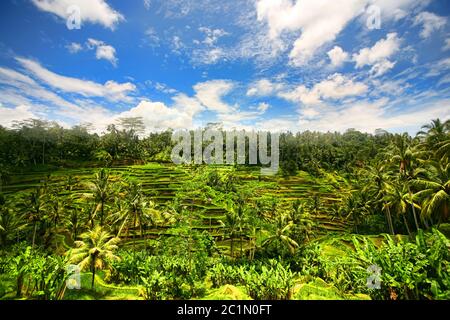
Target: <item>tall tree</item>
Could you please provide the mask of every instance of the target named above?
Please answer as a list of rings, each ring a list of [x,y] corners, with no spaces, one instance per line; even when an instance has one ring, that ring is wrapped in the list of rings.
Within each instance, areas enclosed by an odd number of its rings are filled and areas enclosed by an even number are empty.
[[[102,169],[94,175],[94,180],[90,183],[91,191],[94,197],[95,202],[97,205],[96,212],[95,214],[100,213],[100,226],[104,226],[105,216],[105,209],[107,202],[114,196],[110,178],[109,170],[108,172],[106,169]]]
[[[121,239],[112,236],[100,226],[96,226],[94,229],[80,235],[81,240],[75,242],[75,248],[69,251],[70,263],[78,263],[79,267],[84,270],[89,268],[92,273],[92,280],[91,285],[94,289],[96,271],[104,269],[112,260],[119,260],[118,256],[114,255],[114,251],[119,247],[117,245]]]

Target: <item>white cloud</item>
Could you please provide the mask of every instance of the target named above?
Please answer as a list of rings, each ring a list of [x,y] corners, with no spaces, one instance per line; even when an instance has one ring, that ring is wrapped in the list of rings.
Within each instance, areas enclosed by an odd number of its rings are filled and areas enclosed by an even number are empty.
[[[16,121],[21,121],[32,118],[37,119],[35,118],[41,118],[33,112],[32,108],[26,105],[20,105],[14,108],[9,108],[3,107],[0,103],[0,125],[6,127],[10,127]]]
[[[351,128],[364,132],[369,132],[373,133],[378,128],[397,131],[407,129],[411,129],[415,130],[425,123],[436,118],[447,119],[450,115],[450,100],[446,99],[436,102],[422,104],[418,107],[394,113],[389,108],[389,103],[388,99],[384,98],[373,102],[359,101],[349,106],[340,109],[330,108],[326,111],[322,111],[319,116],[313,119],[308,119],[308,117],[301,116],[299,122],[300,125],[299,130],[331,131],[344,131]]]
[[[66,46],[66,47],[70,53],[74,54],[82,50],[83,48],[83,46],[82,45],[78,43],[73,42]]]
[[[355,82],[341,74],[337,73],[330,76],[326,79],[316,84],[310,89],[302,85],[299,86],[292,91],[278,93],[280,97],[293,102],[300,102],[305,105],[313,105],[320,104],[322,101],[327,99],[336,100],[354,96],[359,96],[367,92],[368,88],[366,84],[359,82]]]
[[[68,8],[74,5],[80,7],[81,17],[81,21],[84,22],[97,23],[113,30],[119,22],[124,20],[124,16],[112,8],[103,0],[32,0],[32,1],[36,7],[43,11],[52,13],[63,19],[67,19],[69,17]]]
[[[205,33],[205,39],[201,42],[209,46],[211,46],[215,45],[220,38],[224,36],[229,35],[229,33],[222,29],[211,29],[207,27],[200,27],[198,30],[201,32]]]
[[[344,51],[341,47],[337,46],[334,47],[334,48],[329,51],[328,52],[327,54],[331,61],[331,63],[334,67],[338,67],[342,66],[345,61],[347,61],[348,57],[348,53]]]
[[[87,42],[87,45],[89,49],[95,49],[96,51],[96,58],[99,59],[104,59],[110,62],[113,66],[117,66],[117,62],[118,60],[116,57],[116,52],[115,48],[111,46],[106,44],[102,41],[90,38],[89,38]]]
[[[433,63],[429,68],[429,70],[426,75],[427,77],[431,77],[439,75],[446,72],[450,69],[450,57],[446,58],[444,58],[440,60],[433,62]]]
[[[88,97],[103,97],[112,101],[129,101],[133,100],[127,95],[136,90],[135,85],[129,82],[123,83],[118,83],[112,80],[108,81],[103,85],[92,81],[59,75],[43,67],[35,61],[28,59],[16,57],[16,60],[29,72],[42,81],[54,88],[73,93],[79,94]]]
[[[209,50],[199,51],[194,52],[194,61],[203,63],[204,64],[213,64],[219,61],[225,54],[222,48],[213,48]]]
[[[44,103],[50,103],[56,106],[75,110],[79,110],[77,106],[65,100],[53,92],[48,90],[26,75],[10,69],[0,67],[0,83],[7,87],[1,89],[0,102],[2,102],[14,105],[26,104],[30,104],[34,101],[38,100]]]
[[[234,83],[228,80],[211,80],[206,82],[198,83],[193,87],[196,92],[196,98],[207,108],[213,111],[221,113],[226,113],[233,109],[232,107],[222,101],[222,97],[229,93],[234,87]]]
[[[172,94],[177,93],[177,90],[171,88],[165,84],[164,83],[156,82],[154,86],[155,89],[161,92],[168,94]]]
[[[187,114],[191,116],[193,116],[204,110],[204,108],[198,99],[191,97],[190,97],[185,94],[181,93],[176,95],[171,99],[174,101],[174,106],[182,112]]]
[[[398,1],[376,0],[346,0],[344,6],[341,1],[317,0],[301,0],[294,3],[290,0],[259,0],[256,5],[257,7],[257,17],[258,21],[267,23],[269,41],[279,40],[284,32],[295,33],[300,32],[300,36],[297,38],[289,55],[292,64],[296,66],[302,66],[312,59],[317,50],[321,48],[324,44],[334,41],[338,35],[342,32],[349,22],[364,13],[364,9],[370,4],[377,5],[381,10],[384,19],[397,19],[404,16],[414,8],[421,5],[421,0],[402,0]]]
[[[395,66],[395,62],[392,62],[386,59],[374,64],[371,69],[370,72],[374,77],[377,77],[382,75],[391,69]]]
[[[193,42],[195,44],[195,48],[192,52],[191,57],[192,61],[196,64],[214,64],[230,55],[224,48],[218,46],[217,43],[221,37],[228,35],[230,34],[222,29],[213,29],[206,27],[201,27],[197,30],[205,34],[205,38],[201,41],[194,39]]]
[[[173,36],[172,41],[172,49],[174,53],[178,53],[179,55],[181,52],[181,48],[182,50],[185,46],[180,37],[178,36]]]
[[[150,46],[155,47],[159,46],[160,42],[160,39],[155,29],[151,27],[150,27],[146,29],[145,34],[146,35],[145,42],[150,45]]]
[[[298,121],[292,119],[278,118],[275,118],[271,119],[257,122],[253,128],[249,128],[250,130],[254,129],[263,131],[278,132],[284,132],[289,131],[294,132],[299,131],[299,128]]]
[[[265,113],[269,108],[270,107],[269,104],[268,104],[264,102],[263,102],[259,104],[257,108],[258,111],[262,113]]]
[[[443,48],[444,51],[450,50],[450,38],[446,38],[448,39],[445,39],[445,46]]]
[[[151,0],[144,0],[143,3],[146,10],[149,10],[151,5]]]
[[[121,113],[112,117],[115,119],[126,117],[140,117],[142,118],[147,131],[158,130],[163,130],[168,128],[177,129],[188,129],[192,127],[192,115],[185,112],[181,112],[178,108],[169,107],[161,102],[141,101],[137,106],[127,111]]]
[[[251,84],[251,85],[247,91],[246,95],[249,96],[270,96],[283,89],[283,84],[279,83],[274,83],[267,79],[261,79],[257,81]]]
[[[377,76],[381,75],[393,67],[394,63],[391,62],[387,59],[399,51],[400,45],[401,40],[398,38],[396,33],[390,33],[386,35],[386,39],[382,39],[378,41],[375,45],[370,48],[364,48],[360,50],[358,54],[353,54],[353,59],[356,63],[356,68],[361,68],[367,65],[372,65],[371,73]]]
[[[424,11],[417,15],[414,20],[414,25],[422,25],[422,30],[419,35],[423,38],[428,38],[433,32],[443,28],[446,23],[446,18],[442,17],[430,12]]]
[[[270,39],[277,39],[283,31],[297,31],[301,30],[301,36],[294,42],[294,46],[290,54],[291,62],[297,66],[305,65],[313,56],[317,49],[326,43],[335,40],[336,36],[343,30],[347,23],[359,14],[364,7],[364,2],[357,0],[347,0],[344,7],[339,1],[316,0],[312,1],[298,1],[294,4],[289,0],[260,0],[257,4],[257,15],[259,21],[267,21],[269,29],[269,35]]]

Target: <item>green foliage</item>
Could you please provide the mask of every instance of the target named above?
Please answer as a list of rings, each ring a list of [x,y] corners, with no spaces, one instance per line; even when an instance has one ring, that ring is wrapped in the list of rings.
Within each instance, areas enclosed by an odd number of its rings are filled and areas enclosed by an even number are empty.
[[[6,256],[1,264],[6,274],[16,280],[16,296],[20,297],[24,296],[28,298],[48,300],[53,300],[62,299],[64,293],[65,285],[68,275],[66,271],[67,260],[62,257],[56,256],[48,256],[44,253],[25,246],[25,244],[21,244],[13,248],[17,250],[24,250],[19,254],[14,256],[10,255]]]
[[[372,243],[367,241],[361,242],[354,240],[355,250],[354,258],[360,262],[360,267],[363,268],[372,265],[377,265],[382,269],[381,276],[381,290],[375,290],[371,293],[374,297],[386,299],[392,298],[407,299],[420,299],[424,298],[433,299],[448,299],[450,295],[449,281],[450,277],[450,241],[438,231],[434,229],[430,234],[424,234],[421,230],[416,237],[416,242],[407,242],[397,241],[391,237],[386,237],[386,240],[378,250]]]
[[[290,299],[296,273],[292,272],[289,267],[285,267],[280,263],[272,259],[266,264],[258,264],[239,266],[224,265],[220,263],[215,265],[211,268],[210,277],[212,283],[214,287],[219,287],[228,284],[239,284],[245,287],[249,296],[257,300],[275,300]]]

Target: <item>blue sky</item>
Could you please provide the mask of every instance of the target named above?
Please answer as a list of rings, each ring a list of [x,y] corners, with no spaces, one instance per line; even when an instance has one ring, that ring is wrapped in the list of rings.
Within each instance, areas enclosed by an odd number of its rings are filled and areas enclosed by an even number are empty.
[[[106,126],[122,117],[141,116],[149,130],[193,128],[212,122],[222,122],[225,128],[304,131],[304,130],[341,131],[352,128],[368,132],[381,128],[394,132],[408,131],[413,134],[424,124],[435,118],[448,119],[450,115],[450,6],[447,0],[349,0],[342,2],[327,0],[245,0],[234,1],[204,0],[137,0],[133,1],[103,0],[12,0],[0,2],[0,125],[9,126],[15,121],[33,118],[53,120],[67,127],[81,123],[90,123],[94,131],[103,132]],[[80,28],[70,28],[76,21],[78,11],[81,23]]]

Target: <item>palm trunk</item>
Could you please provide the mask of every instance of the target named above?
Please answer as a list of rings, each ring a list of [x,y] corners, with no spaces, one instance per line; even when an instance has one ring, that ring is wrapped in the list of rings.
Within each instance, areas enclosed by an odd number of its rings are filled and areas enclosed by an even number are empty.
[[[136,236],[136,213],[134,216],[133,229],[134,229],[133,240],[133,249],[134,253],[136,252],[135,247],[136,249],[136,239],[137,241]]]
[[[37,229],[37,222],[35,222],[34,227],[32,242],[32,247],[36,246],[35,245],[35,240]]]
[[[24,275],[20,274],[17,279],[17,288],[16,295],[17,297],[21,297],[22,293],[23,283],[23,276]]]
[[[387,215],[388,223],[390,231],[391,234],[394,235],[394,231],[392,221],[390,210],[389,206],[385,207],[387,208]]]
[[[92,267],[92,275],[91,288],[94,289],[95,279],[95,274],[96,270],[95,266],[95,262],[94,260]]]
[[[231,240],[231,246],[230,251],[231,251],[230,253],[232,258],[233,258],[234,240],[233,235],[232,233]]]
[[[448,220],[449,212],[449,207],[447,203],[444,203],[443,212],[443,222],[446,222]]]
[[[101,214],[100,225],[103,226],[104,218],[104,203],[102,200],[101,207]]]
[[[405,214],[402,214],[403,220],[408,233],[409,237],[412,238],[412,236],[407,220]]]
[[[414,219],[415,223],[416,229],[419,230],[419,226],[417,218],[415,209],[414,205],[411,191],[408,185],[408,189],[410,197],[411,205]]]

